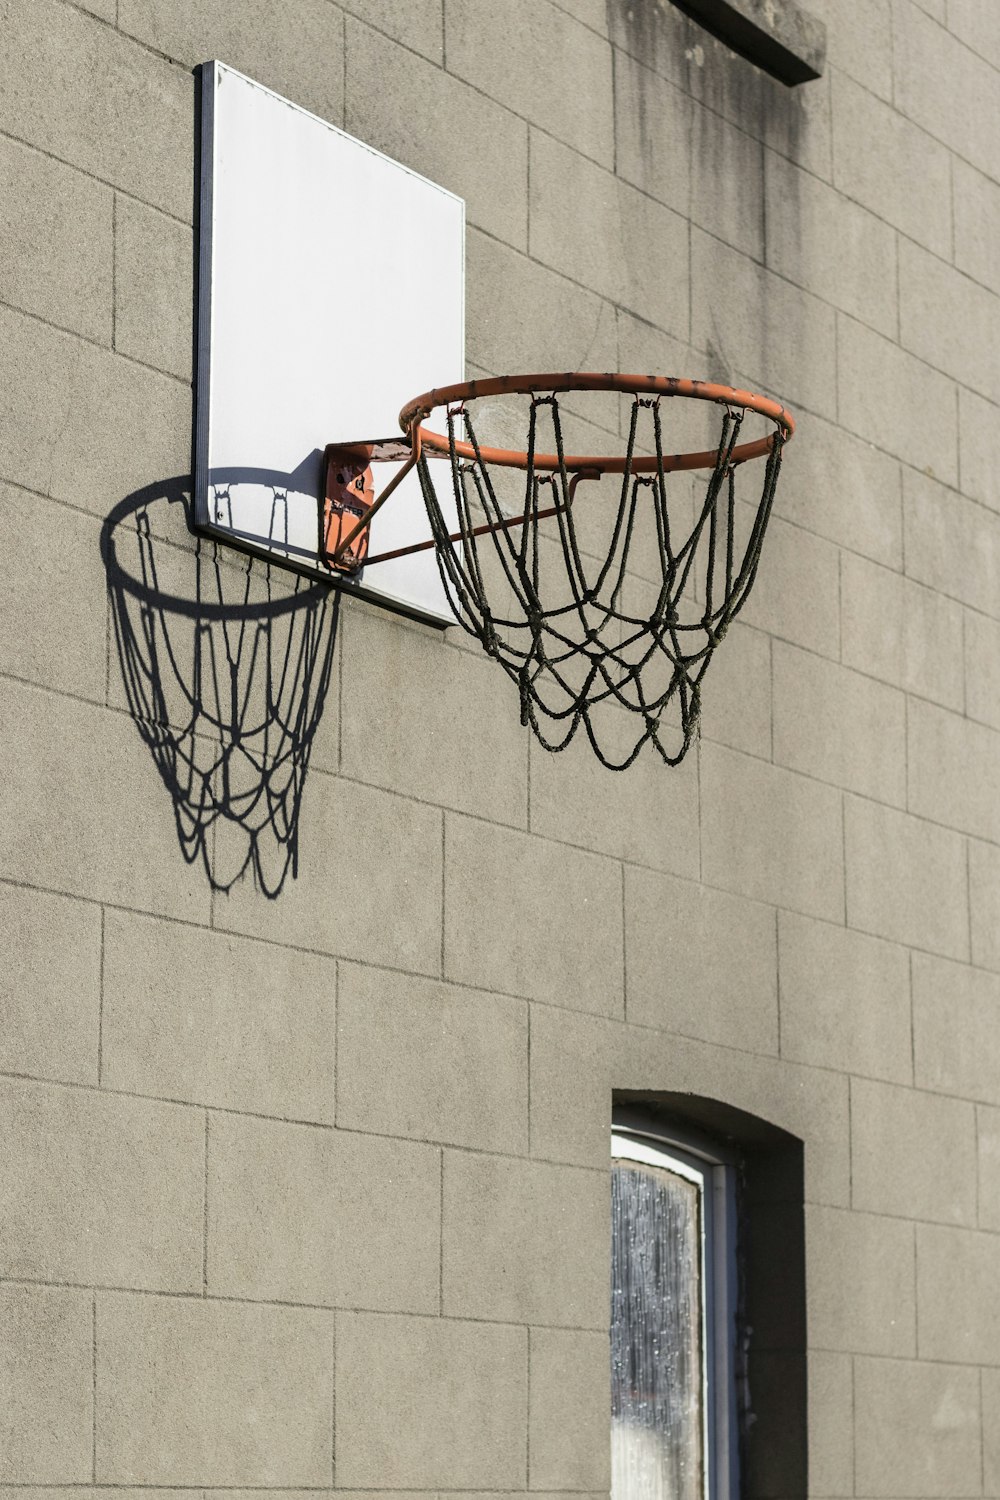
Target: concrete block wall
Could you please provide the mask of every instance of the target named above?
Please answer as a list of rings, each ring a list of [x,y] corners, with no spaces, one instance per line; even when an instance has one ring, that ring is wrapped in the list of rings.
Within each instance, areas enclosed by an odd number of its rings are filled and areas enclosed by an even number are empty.
[[[694,1092],[764,1117],[805,1141],[810,1492],[821,1500],[994,1496],[1000,1491],[1000,293],[1000,37],[993,0],[807,0],[829,27],[829,66],[822,80],[789,93],[655,0],[0,0],[0,483],[7,526],[0,556],[0,911],[0,1481],[9,1497],[78,1490],[599,1494],[608,1488],[608,1130],[614,1091]],[[99,546],[103,518],[128,494],[190,475],[195,68],[216,55],[465,196],[468,207],[468,358],[472,370],[639,367],[729,380],[773,391],[799,416],[754,597],[708,673],[703,739],[677,772],[644,760],[622,777],[599,770],[582,747],[550,758],[523,734],[508,683],[463,642],[348,601],[301,809],[298,873],[272,901],[247,877],[223,893],[181,855],[170,797],[126,707]],[[194,588],[194,546],[174,512],[165,537],[177,589]],[[590,420],[618,435],[621,412],[608,400]]]

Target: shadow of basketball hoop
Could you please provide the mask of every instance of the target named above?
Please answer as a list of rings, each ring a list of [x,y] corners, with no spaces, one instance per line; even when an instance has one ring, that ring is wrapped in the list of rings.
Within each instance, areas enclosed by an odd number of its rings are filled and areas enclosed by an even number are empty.
[[[297,874],[299,813],[306,775],[331,676],[340,596],[323,585],[193,536],[189,527],[190,477],[183,476],[153,484],[126,497],[107,516],[100,536],[123,688],[109,682],[109,700],[127,707],[171,797],[181,851],[189,864],[201,860],[212,888],[226,891],[249,870],[259,890],[272,899],[279,895],[289,872]]]

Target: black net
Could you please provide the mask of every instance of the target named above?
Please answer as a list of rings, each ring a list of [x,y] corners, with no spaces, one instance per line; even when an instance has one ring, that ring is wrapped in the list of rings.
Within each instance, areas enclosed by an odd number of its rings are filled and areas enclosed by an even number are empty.
[[[509,475],[486,461],[467,405],[449,408],[447,416],[451,468],[461,542],[454,543],[425,457],[418,468],[444,587],[459,622],[507,672],[520,693],[521,717],[547,751],[562,751],[583,727],[599,760],[610,769],[626,769],[648,741],[671,766],[683,759],[699,728],[702,681],[716,647],[747,598],[754,581],[781,461],[783,433],[777,425],[752,504],[737,496],[734,455],[746,414],[744,407],[721,406],[721,430],[703,493],[691,505],[687,474],[668,472],[659,397],[632,398],[625,463],[615,505],[605,506],[604,539],[596,556],[593,540],[581,527],[573,473],[567,469],[559,400],[552,394],[532,396],[528,418],[527,465],[513,506]],[[559,459],[555,470],[535,470],[542,420]],[[623,739],[620,712],[609,734],[607,707],[636,716]],[[640,428],[651,460],[649,470],[637,471]],[[457,444],[469,444],[475,457],[462,456]],[[760,464],[746,467],[760,478]]]

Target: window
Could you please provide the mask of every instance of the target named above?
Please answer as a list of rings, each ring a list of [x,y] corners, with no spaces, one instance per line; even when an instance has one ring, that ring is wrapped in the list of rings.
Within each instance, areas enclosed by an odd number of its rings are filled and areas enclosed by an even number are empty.
[[[616,1123],[612,1136],[612,1500],[735,1500],[737,1489],[736,1337],[736,1235],[735,1156],[692,1133],[679,1135],[652,1122]]]
[[[612,1162],[612,1456],[613,1500],[738,1500],[738,1496],[788,1496],[808,1494],[804,1150],[802,1140],[771,1122],[716,1099],[690,1093],[621,1091],[614,1098]],[[831,1168],[820,1144],[815,1155],[820,1181]]]

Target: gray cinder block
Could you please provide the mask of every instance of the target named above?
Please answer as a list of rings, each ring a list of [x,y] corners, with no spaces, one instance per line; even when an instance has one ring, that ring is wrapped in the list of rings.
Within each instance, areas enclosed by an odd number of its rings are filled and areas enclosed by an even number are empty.
[[[999,732],[929,703],[913,702],[909,711],[908,728],[909,805],[912,811],[936,822],[1000,842],[1000,810],[996,804],[1000,790],[1000,767],[997,760],[1000,743]]]
[[[435,1141],[515,1155],[526,1153],[528,1136],[528,1019],[526,1002],[359,965],[341,964],[337,1037],[337,1122],[345,1128]],[[373,1075],[371,1057],[380,1057],[379,1069]]]
[[[190,468],[191,392],[183,383],[19,313],[0,307],[0,421],[6,436],[0,455],[0,475],[15,484],[91,511],[103,518],[114,503],[150,481],[186,475]]]
[[[947,8],[947,22],[949,30],[968,44],[976,48],[980,56],[996,65],[1000,65],[1000,18],[992,7],[983,0],[954,0]],[[924,3],[924,9],[935,15],[934,0],[930,4]]]
[[[854,671],[776,640],[773,645],[774,762],[897,807],[905,806],[907,758],[905,698],[901,692]]]
[[[7,878],[81,897],[192,920],[207,921],[210,893],[197,873],[185,865],[177,869],[176,831],[169,797],[152,793],[149,756],[129,718],[87,703],[7,680],[0,709],[0,740],[6,765],[17,770],[0,784],[0,859]]]
[[[950,257],[951,241],[950,183],[950,154],[936,139],[845,76],[835,71],[831,76],[833,117],[834,187],[937,254]]]
[[[907,469],[904,473],[904,534],[908,575],[997,619],[1000,612],[1000,519],[995,513],[950,491],[930,477]]]
[[[956,156],[953,163],[954,182],[955,248],[955,265],[968,275],[994,292],[1000,292],[1000,255],[993,228],[1000,214],[1000,185]],[[990,23],[990,17],[985,12],[981,20],[987,27]]]
[[[844,899],[841,795],[832,788],[786,770],[707,743],[702,747],[702,828],[704,877],[708,883],[760,901],[777,899],[781,905],[832,921],[842,920]],[[735,807],[740,809],[739,819],[733,817]]]
[[[627,1012],[629,1021],[755,1052],[778,1052],[775,913],[771,907],[689,882],[629,867],[625,877]]]
[[[1000,976],[925,954],[913,954],[914,1077],[918,1087],[1000,1105]],[[964,1024],[956,1026],[955,1015],[960,1015]]]
[[[449,813],[445,841],[445,978],[473,986],[557,1002],[608,1014],[622,1013],[621,866],[608,858]],[[499,908],[504,911],[504,922],[494,920]]]
[[[853,1361],[850,1356],[811,1349],[808,1362],[809,1442],[809,1471],[818,1487],[831,1497],[853,1496],[854,1427],[853,1400]]]
[[[976,1112],[978,1159],[978,1223],[981,1228],[995,1230],[1000,1228],[1000,1110],[986,1106],[978,1106]]]
[[[923,361],[990,399],[997,393],[999,372],[1000,303],[994,293],[918,246],[904,239],[899,246],[899,288],[900,340],[904,347],[918,355]]]
[[[193,0],[120,0],[118,22],[120,29],[158,51],[179,60],[190,70],[213,56],[336,124],[343,123],[343,68],[330,66],[331,57],[342,52],[342,12],[321,0],[283,0],[281,25],[275,24],[275,12],[266,0],[213,0],[205,5]]]
[[[902,566],[902,519],[900,463],[868,442],[853,437],[841,427],[811,415],[808,419],[808,443],[793,443],[784,450],[781,479],[775,498],[775,514],[897,572]],[[846,550],[842,555],[844,563],[852,560]]]
[[[614,134],[611,85],[612,55],[607,42],[550,0],[511,0],[501,9],[484,0],[469,0],[446,10],[445,27],[447,68],[457,75],[591,159],[611,168],[614,160]],[[518,35],[519,45],[511,47],[511,36]]]
[[[471,228],[467,234],[467,358],[491,373],[549,369],[618,368],[615,308],[600,296],[568,279],[564,269],[555,271],[515,253],[511,248]],[[618,429],[618,399],[613,393],[588,398],[580,413],[612,433]],[[575,410],[573,400],[567,400],[568,407]]]
[[[915,1358],[917,1324],[913,1226],[905,1220],[812,1205],[807,1212],[807,1257],[810,1279],[809,1306],[809,1337],[820,1348],[899,1357]]]
[[[345,775],[406,795],[524,828],[527,822],[527,774],[528,736],[520,726],[516,691],[504,674],[478,652],[458,651],[442,633],[412,626],[374,610],[344,609],[342,616],[343,687],[341,717],[341,769]],[[489,756],[482,753],[484,742],[490,744]]]
[[[123,353],[187,381],[191,379],[193,355],[192,314],[194,249],[190,227],[119,194],[116,200],[115,225],[116,249],[115,272],[115,347]]]
[[[93,1295],[77,1289],[8,1285],[0,1289],[0,1476],[5,1482],[46,1484],[89,1483],[92,1476],[93,1391]]]
[[[897,331],[896,244],[892,227],[827,184],[773,152],[766,153],[766,255],[768,266],[798,285],[820,290],[822,296],[844,311],[893,339]]]
[[[0,482],[0,504],[9,519],[9,541],[0,553],[0,668],[13,676],[105,704],[107,677],[107,619],[106,590],[99,549],[100,526],[97,519],[60,504],[42,502],[37,495]],[[52,609],[53,598],[60,599],[60,609]],[[61,545],[52,545],[56,528]]]
[[[1000,513],[1000,479],[994,459],[994,435],[996,428],[997,408],[994,403],[984,400],[973,392],[959,386],[959,401],[960,486],[963,493]]]
[[[837,315],[837,352],[839,379],[839,418],[850,431],[946,483],[954,483],[957,476],[957,424],[954,382],[894,344],[845,315]]]
[[[613,1090],[655,1091],[667,1077],[675,1090],[722,1099],[750,1112],[769,1110],[768,1119],[812,1143],[806,1162],[806,1201],[847,1207],[850,1203],[850,1165],[847,1076],[827,1069],[803,1067],[763,1055],[680,1037],[668,1032],[570,1013],[538,1004],[532,1006],[531,1109],[533,1154],[606,1170],[608,1129]]]
[[[873,1497],[894,1496],[904,1490],[918,1497],[936,1495],[942,1488],[971,1493],[980,1486],[980,1413],[978,1372],[953,1366],[921,1364],[911,1361],[858,1358],[855,1362],[856,1468],[858,1486]]]
[[[1000,1287],[996,1273],[997,1259],[996,1235],[934,1225],[916,1225],[916,1255],[919,1322],[919,1352],[922,1359],[961,1364],[997,1365],[1000,1324]]]
[[[725,650],[715,654],[705,684],[702,702],[701,732],[704,738],[716,741],[732,749],[767,759],[771,756],[772,728],[771,641],[768,635],[737,621],[727,632]]]
[[[7,1072],[78,1083],[97,1083],[100,1017],[101,967],[101,911],[98,906],[15,886],[0,885],[0,929],[18,934],[17,944],[6,957],[0,976],[0,1007],[5,1021],[0,1033],[0,1067]]]
[[[868,90],[887,101],[891,101],[892,79],[892,45],[891,0],[809,0],[809,10],[827,23],[827,60],[831,68],[845,72]],[[864,36],[864,46],[857,46],[853,39],[860,31]]]
[[[326,1311],[194,1298],[154,1297],[101,1293],[96,1300],[96,1471],[98,1483],[187,1486],[195,1475],[200,1483],[228,1486],[322,1487],[332,1480],[333,1314]]]
[[[535,129],[530,140],[531,157],[529,250],[532,257],[602,296],[619,303],[682,338],[688,337],[688,283],[689,245],[687,223],[679,214],[641,193],[583,155]],[[647,245],[657,244],[657,256],[649,256]]]
[[[522,251],[527,248],[528,128],[525,119],[463,82],[459,76],[415,59],[409,45],[404,49],[372,29],[349,18],[346,31],[346,80],[345,129],[465,198],[467,221]],[[456,153],[452,136],[437,127],[442,118],[460,122],[462,150]]]
[[[697,228],[692,231],[691,308],[691,343],[703,348],[721,341],[726,358],[741,375],[741,381],[781,392],[781,399],[794,411],[796,401],[833,421],[837,417],[835,314],[831,305],[779,276]],[[774,340],[764,331],[773,325],[785,330],[781,340]]]
[[[1000,1372],[991,1369],[982,1371],[984,1487],[994,1488],[1000,1480]]]
[[[0,1197],[4,1205],[5,1239],[0,1254],[5,1275],[28,1280],[143,1288],[173,1292],[199,1290],[202,1282],[204,1162],[204,1124],[199,1112],[181,1106],[103,1094],[93,1090],[9,1079],[0,1090],[0,1115],[9,1149],[0,1168]]]
[[[610,1401],[607,1336],[602,1333],[533,1328],[530,1335],[529,1488],[533,1489],[595,1491],[609,1483],[610,1456],[607,1438],[607,1417]]]
[[[711,110],[695,107],[692,125],[690,213],[693,223],[758,263],[765,258],[765,152],[750,120],[745,122],[746,128],[737,128]]]
[[[442,1269],[443,1312],[449,1317],[476,1317],[512,1323],[524,1322],[599,1329],[606,1327],[609,1246],[598,1229],[609,1220],[609,1188],[606,1174],[569,1166],[488,1155],[446,1151],[444,1161],[444,1189]]]
[[[781,1055],[799,1062],[854,1073],[863,1073],[904,1084],[913,1082],[909,962],[906,949],[840,926],[781,911],[778,921],[778,948],[781,1003]],[[871,1004],[871,995],[879,995],[879,1006]]]
[[[845,799],[845,836],[848,926],[958,959],[968,959],[968,901],[964,839],[959,834],[906,813],[848,795]]]
[[[698,818],[695,791],[697,779],[697,754],[695,750],[669,775],[663,775],[663,764],[655,753],[642,753],[626,775],[610,777],[594,756],[584,733],[564,752],[553,756],[532,740],[529,751],[531,832],[570,844],[582,843],[600,853],[693,878],[698,874]],[[606,725],[611,746],[616,745],[615,731],[621,731],[620,745],[626,746],[626,730],[632,731],[633,743],[642,722],[611,724],[613,712],[596,721]],[[675,744],[669,732],[662,736],[668,750]]]
[[[263,906],[248,877],[218,902],[215,926],[248,936],[287,942],[315,951],[378,962],[435,975],[441,971],[441,810],[313,770],[304,793],[302,819],[309,822],[310,836],[301,840],[299,878],[287,884],[282,901]],[[358,891],[378,892],[378,898],[346,907],[329,900],[330,884],[347,862]],[[363,827],[364,837],[354,835]]]
[[[858,1209],[968,1226],[975,1224],[975,1174],[976,1128],[972,1103],[863,1079],[853,1079],[851,1086],[851,1125],[853,1176],[853,1204]],[[897,1143],[891,1158],[884,1149],[887,1139]]]
[[[1000,972],[1000,851],[994,845],[971,839],[968,844],[969,858],[969,897],[970,903],[972,960],[975,964]]]
[[[208,1129],[207,1274],[210,1294],[253,1300],[367,1307],[388,1311],[436,1312],[439,1305],[440,1257],[440,1156],[435,1147],[283,1122],[256,1120],[223,1114],[213,1116]]]
[[[964,702],[963,657],[963,615],[968,649],[970,615],[955,600],[845,550],[841,557],[842,613],[842,660],[847,666],[955,710],[961,710]]]
[[[527,1329],[444,1318],[423,1318],[344,1313],[338,1316],[336,1419],[337,1482],[385,1489],[423,1487],[514,1489],[525,1485],[526,1474]]]
[[[894,78],[894,104],[897,111],[911,119],[966,160],[988,173],[996,171],[1000,132],[991,103],[995,98],[995,68],[975,49],[969,47],[936,22],[944,19],[943,15],[930,18],[920,7],[893,0]],[[963,100],[963,108],[955,108],[956,99]]]
[[[840,601],[837,550],[822,537],[813,537],[773,517],[768,526],[767,549],[760,566],[761,589],[752,594],[741,615],[743,621],[823,656],[836,659],[839,654]]]
[[[0,142],[0,193],[6,206],[2,231],[3,254],[0,263],[0,300],[109,346],[112,334],[112,191],[103,184],[26,145],[4,138]]]
[[[193,80],[189,73],[147,49],[124,41],[112,28],[56,0],[11,0],[6,13],[6,43],[0,70],[0,129],[180,218],[190,220],[192,214]]]
[[[688,215],[692,209],[691,143],[696,106],[688,93],[648,67],[649,58],[641,60],[624,51],[614,51],[615,169],[618,175],[678,213]]]
[[[334,1108],[336,974],[334,961],[326,957],[191,926],[179,927],[123,912],[109,911],[105,918],[103,959],[102,1080],[110,1087],[132,1093],[183,1099],[212,1106],[333,1124]]]

